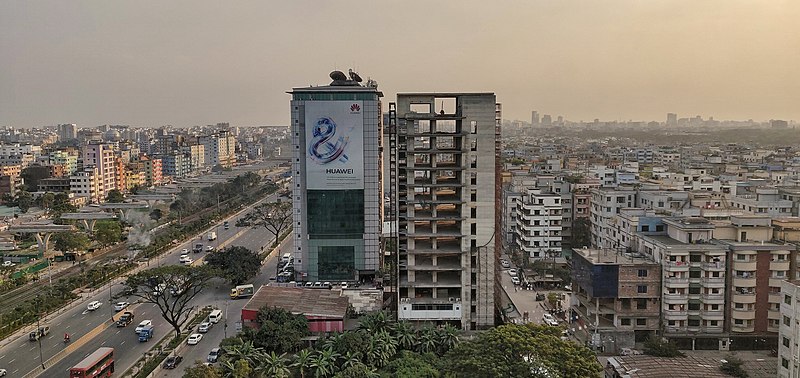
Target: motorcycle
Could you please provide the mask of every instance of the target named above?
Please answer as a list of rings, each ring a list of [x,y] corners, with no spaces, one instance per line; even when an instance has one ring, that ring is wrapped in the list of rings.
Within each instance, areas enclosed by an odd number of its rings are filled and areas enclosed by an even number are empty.
[[[70,339],[69,335],[65,335],[64,339],[64,343],[66,344],[70,342]]]

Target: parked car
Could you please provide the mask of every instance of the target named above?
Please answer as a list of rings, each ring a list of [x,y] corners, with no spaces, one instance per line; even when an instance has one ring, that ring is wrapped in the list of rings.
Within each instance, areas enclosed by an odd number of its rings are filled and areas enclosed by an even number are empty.
[[[140,333],[143,328],[144,330],[144,328],[152,325],[152,320],[144,320],[140,322],[140,323],[135,329],[135,333],[138,334]]]
[[[198,344],[200,340],[201,340],[203,335],[198,333],[194,333],[196,334],[191,334],[187,339],[187,344],[190,345],[194,345]]]
[[[87,310],[92,311],[93,311],[99,308],[102,304],[101,302],[97,301],[91,301],[87,306]]]
[[[6,376],[7,372],[6,369],[0,369],[0,377]]]
[[[557,326],[559,325],[559,321],[552,314],[546,313],[543,315],[543,319],[546,325],[547,324],[553,326]]]
[[[209,322],[202,322],[198,327],[198,332],[203,333],[205,333],[209,331],[213,324]]]
[[[511,279],[512,283],[515,285],[519,285],[521,283],[520,279],[516,276],[512,276]]]
[[[213,348],[207,357],[207,362],[211,363],[215,363],[224,352],[221,348]]]
[[[516,277],[517,275],[517,270],[515,269],[510,269],[509,268],[508,273],[511,277]]]
[[[31,331],[29,334],[29,340],[32,341],[36,341],[50,333],[50,327],[48,326],[40,326],[37,330]]]
[[[180,356],[170,356],[165,359],[165,360],[163,364],[163,368],[168,369],[173,369],[182,361],[182,357]]]
[[[509,261],[504,259],[501,259],[500,262],[502,267],[507,269],[510,268],[511,265]]]
[[[4,261],[2,265],[4,267],[12,267],[16,265],[11,261]]]
[[[121,301],[123,302],[119,302],[114,305],[114,310],[117,311],[121,311],[123,310],[131,304],[129,302]]]

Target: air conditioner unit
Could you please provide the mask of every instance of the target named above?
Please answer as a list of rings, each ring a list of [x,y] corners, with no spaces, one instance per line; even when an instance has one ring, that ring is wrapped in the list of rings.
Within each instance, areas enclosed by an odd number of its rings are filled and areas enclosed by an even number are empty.
[[[450,297],[449,300],[449,302],[455,302],[455,298],[454,297]]]

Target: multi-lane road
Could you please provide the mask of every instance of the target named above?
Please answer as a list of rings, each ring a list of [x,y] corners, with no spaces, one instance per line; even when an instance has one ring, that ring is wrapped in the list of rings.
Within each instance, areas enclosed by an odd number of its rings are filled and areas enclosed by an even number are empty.
[[[154,323],[156,339],[174,330],[162,319],[157,307],[151,304],[134,304],[130,308],[136,316],[133,324],[123,328],[117,328],[112,324],[113,304],[109,302],[110,292],[120,292],[122,286],[118,284],[107,290],[96,292],[83,298],[81,304],[51,319],[48,324],[52,332],[41,340],[41,360],[39,351],[39,343],[29,341],[26,335],[0,348],[0,368],[7,369],[9,377],[20,377],[32,371],[40,372],[39,376],[53,377],[68,376],[68,370],[100,346],[115,347],[116,371],[122,372],[132,365],[153,346],[153,341],[139,343],[133,329],[141,320],[151,319]],[[252,205],[228,219],[230,228],[226,231],[220,222],[214,229],[217,233],[217,240],[213,242],[203,241],[204,245],[225,246],[239,245],[258,251],[263,246],[269,247],[272,241],[266,230],[234,227],[237,219],[251,209]],[[194,300],[193,304],[215,304],[223,310],[229,297],[229,284],[216,278]],[[178,264],[180,251],[191,248],[199,239],[194,237],[158,258],[148,261],[150,265]],[[234,334],[237,316],[246,300],[230,301],[228,308],[229,317],[228,334]],[[225,333],[221,322],[207,334],[208,340],[204,339],[193,349],[200,349],[217,339],[217,333]],[[270,259],[272,266],[265,265],[255,283],[260,285],[275,273],[275,259]],[[69,348],[69,354],[59,361],[47,364],[48,360],[65,348]],[[86,311],[86,304],[96,300],[102,302],[102,306],[94,311]],[[72,341],[69,345],[63,342],[63,333],[69,333]],[[274,194],[264,200],[273,202],[276,198]],[[134,298],[114,299],[135,302]],[[192,258],[198,259],[201,254],[192,254]],[[211,346],[202,351],[207,354]],[[186,356],[187,363],[193,360]],[[42,371],[42,360],[46,363]]]

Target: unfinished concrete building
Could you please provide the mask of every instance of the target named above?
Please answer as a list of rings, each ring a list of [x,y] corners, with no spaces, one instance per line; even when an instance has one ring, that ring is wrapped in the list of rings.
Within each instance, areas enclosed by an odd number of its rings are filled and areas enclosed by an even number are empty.
[[[397,104],[390,104],[390,123],[397,133],[390,137],[392,164],[398,227],[398,318],[413,321],[451,322],[465,329],[485,329],[495,325],[496,270],[499,215],[498,209],[500,108],[493,93],[427,93],[423,94],[397,94]]]

